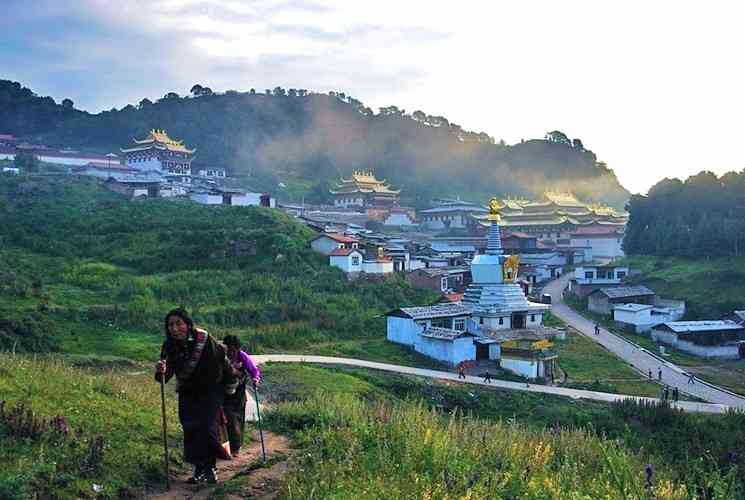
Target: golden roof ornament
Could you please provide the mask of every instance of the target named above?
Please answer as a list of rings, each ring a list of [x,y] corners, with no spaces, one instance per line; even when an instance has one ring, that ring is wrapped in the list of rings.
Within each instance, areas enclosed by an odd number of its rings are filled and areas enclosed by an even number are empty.
[[[500,205],[498,200],[496,197],[492,197],[489,203],[489,214],[487,217],[488,221],[500,222],[501,218],[499,212]]]

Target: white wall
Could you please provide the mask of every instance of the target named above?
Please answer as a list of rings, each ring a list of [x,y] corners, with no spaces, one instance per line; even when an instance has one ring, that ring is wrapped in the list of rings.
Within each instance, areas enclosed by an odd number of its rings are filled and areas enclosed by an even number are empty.
[[[652,323],[651,313],[652,309],[651,307],[635,312],[618,309],[614,309],[613,316],[615,321],[626,323],[633,325],[646,325]]]
[[[164,171],[161,161],[155,157],[154,157],[149,160],[145,161],[128,161],[127,164],[128,167],[142,171],[154,171],[152,170],[160,171]]]
[[[337,207],[342,207],[344,208],[352,206],[364,206],[364,199],[360,197],[359,198],[352,196],[349,197],[340,199],[338,198],[334,200],[334,205]]]
[[[413,346],[418,336],[425,328],[417,324],[413,319],[391,316],[387,316],[387,340],[396,343]]]
[[[532,361],[515,358],[501,358],[500,363],[501,368],[508,370],[519,375],[533,380],[539,376],[538,361]]]
[[[454,366],[465,360],[474,360],[476,355],[476,350],[472,337],[468,336],[452,340],[435,339],[427,337],[418,336],[417,340],[414,346],[415,351],[429,357]]]
[[[596,258],[601,257],[612,258],[624,256],[621,246],[622,237],[617,237],[572,237],[569,244],[574,247],[578,247],[587,246],[591,247],[592,255]]]
[[[257,193],[247,193],[239,195],[234,193],[231,197],[231,204],[235,206],[259,206],[261,194]]]
[[[362,271],[366,273],[373,274],[382,274],[393,273],[393,261],[363,261],[362,267]]]
[[[344,256],[329,256],[329,263],[331,266],[340,268],[346,273],[351,273],[360,272],[362,269],[363,256],[359,253],[354,253]],[[357,263],[355,266],[353,257],[357,257]]]
[[[687,353],[706,358],[729,359],[740,359],[738,344],[732,344],[709,346],[704,346],[680,339],[674,332],[652,328],[651,333],[652,339],[673,347]]]
[[[503,322],[502,326],[499,323],[499,317],[483,317],[483,325],[479,321],[480,318],[475,315],[473,317],[477,325],[481,328],[487,328],[493,330],[503,330],[511,328],[511,315],[509,314],[504,315],[506,316],[502,316]]]
[[[222,204],[223,199],[222,195],[217,195],[206,193],[193,193],[189,196],[191,200],[198,203],[212,205]]]

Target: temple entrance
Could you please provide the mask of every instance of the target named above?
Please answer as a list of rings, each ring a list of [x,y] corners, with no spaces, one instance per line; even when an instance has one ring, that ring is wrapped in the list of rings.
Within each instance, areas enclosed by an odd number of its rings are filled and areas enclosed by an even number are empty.
[[[525,314],[513,314],[512,319],[512,328],[517,329],[522,329],[526,327],[526,323],[525,321],[526,319]]]
[[[489,358],[489,345],[487,344],[476,343],[476,360],[488,360]]]

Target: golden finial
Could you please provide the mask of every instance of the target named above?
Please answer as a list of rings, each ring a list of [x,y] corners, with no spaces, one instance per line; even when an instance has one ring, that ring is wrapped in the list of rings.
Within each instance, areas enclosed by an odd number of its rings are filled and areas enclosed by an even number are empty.
[[[489,221],[493,221],[498,223],[501,219],[499,212],[499,202],[496,197],[492,197],[489,203],[489,214],[487,218]]]

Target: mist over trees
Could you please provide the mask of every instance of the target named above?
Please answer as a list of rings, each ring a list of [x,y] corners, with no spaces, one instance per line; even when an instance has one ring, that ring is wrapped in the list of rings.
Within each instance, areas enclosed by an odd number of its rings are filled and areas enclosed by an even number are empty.
[[[678,179],[664,179],[651,188],[647,196],[636,195],[632,196],[627,207],[630,217],[623,245],[626,253],[665,256],[740,256],[745,254],[745,170],[739,173],[731,172],[719,177],[712,173],[705,171],[690,177],[684,182]]]
[[[419,109],[410,113],[394,105],[379,108],[377,113],[356,98],[339,91],[322,94],[299,88],[216,92],[203,83],[194,84],[186,97],[170,91],[155,102],[144,97],[138,104],[94,114],[76,110],[71,101],[59,106],[50,98],[40,98],[16,82],[0,81],[0,132],[28,137],[53,146],[67,146],[106,153],[131,144],[133,138],[144,136],[150,128],[166,129],[170,136],[198,149],[194,162],[195,169],[210,166],[227,168],[231,175],[246,178],[253,187],[274,192],[280,197],[317,202],[327,201],[327,187],[339,177],[358,169],[370,169],[402,191],[402,204],[424,207],[435,197],[455,196],[483,202],[493,195],[538,196],[546,189],[569,189],[588,201],[603,201],[621,208],[630,195],[618,182],[613,172],[576,138],[571,139],[561,131],[548,132],[545,139],[532,139],[510,146],[482,132],[469,131],[441,116],[432,116]],[[279,182],[289,187],[278,191]]]

